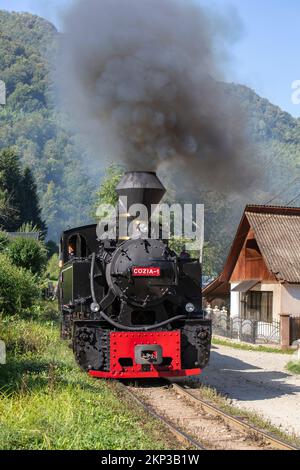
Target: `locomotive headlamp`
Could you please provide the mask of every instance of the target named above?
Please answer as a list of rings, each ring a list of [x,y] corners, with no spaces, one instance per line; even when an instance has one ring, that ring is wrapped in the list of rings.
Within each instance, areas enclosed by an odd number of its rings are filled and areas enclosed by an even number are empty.
[[[195,308],[194,304],[192,303],[187,303],[185,307],[185,308],[187,312],[187,313],[191,313],[194,312]]]
[[[100,305],[98,303],[94,303],[94,301],[91,305],[91,308],[92,312],[96,313],[100,311]]]

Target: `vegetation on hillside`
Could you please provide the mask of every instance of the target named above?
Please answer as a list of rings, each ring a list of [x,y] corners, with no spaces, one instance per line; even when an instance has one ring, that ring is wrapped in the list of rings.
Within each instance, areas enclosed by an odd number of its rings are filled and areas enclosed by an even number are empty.
[[[57,240],[59,233],[67,226],[88,222],[94,186],[87,175],[84,149],[79,140],[63,123],[65,119],[55,106],[55,95],[53,82],[50,76],[51,65],[55,59],[59,36],[54,26],[45,20],[27,13],[11,13],[0,11],[0,79],[6,83],[7,91],[7,106],[0,106],[0,150],[11,146],[21,158],[23,165],[29,167],[34,174],[42,210],[42,219],[46,221],[48,228],[48,238]],[[0,208],[3,203],[0,191]]]
[[[29,14],[4,12],[0,11],[0,78],[7,83],[7,106],[0,108],[0,148],[13,147],[25,166],[30,168],[36,180],[43,218],[48,226],[48,237],[57,240],[59,233],[68,226],[74,226],[90,222],[92,208],[101,198],[101,191],[94,197],[104,170],[96,165],[97,157],[92,162],[81,137],[67,127],[65,117],[55,104],[56,100],[55,89],[50,71],[55,60],[59,45],[59,35],[53,25],[43,19]],[[169,198],[175,201],[205,203],[205,245],[204,264],[207,259],[207,272],[214,274],[221,269],[245,203],[263,203],[270,201],[274,204],[299,204],[300,182],[300,122],[259,96],[247,87],[234,84],[224,84],[225,92],[241,102],[247,118],[250,139],[256,144],[253,148],[253,163],[257,165],[257,181],[251,181],[244,194],[236,195],[224,194],[223,188],[210,188],[205,182],[205,175],[199,175],[199,186],[191,188],[188,183],[179,184],[176,167],[161,173],[161,177],[169,192]],[[13,219],[13,212],[4,194],[0,192],[0,205]]]

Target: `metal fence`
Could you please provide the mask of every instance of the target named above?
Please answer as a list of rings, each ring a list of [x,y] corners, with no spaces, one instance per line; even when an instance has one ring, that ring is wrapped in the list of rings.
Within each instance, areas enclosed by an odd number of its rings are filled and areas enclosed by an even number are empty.
[[[265,343],[272,344],[280,344],[280,321],[274,321],[270,323],[247,319],[243,319],[239,317],[231,317],[224,308],[221,310],[207,308],[207,316],[212,319],[213,334],[218,335],[251,343],[261,344]]]

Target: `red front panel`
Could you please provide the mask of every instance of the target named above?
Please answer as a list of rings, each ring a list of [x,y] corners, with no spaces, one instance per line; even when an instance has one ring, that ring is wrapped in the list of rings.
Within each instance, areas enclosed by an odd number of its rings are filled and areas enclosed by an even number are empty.
[[[159,377],[171,377],[193,375],[197,375],[201,373],[201,369],[181,370],[181,340],[180,331],[163,332],[112,332],[110,335],[110,372],[94,371],[90,371],[89,374],[96,377],[107,378],[126,378]],[[167,358],[168,365],[160,365],[150,364],[146,366],[135,362],[135,347],[141,345],[159,345],[162,349],[162,354],[163,358]],[[132,361],[132,365],[121,365],[128,364],[128,359]]]

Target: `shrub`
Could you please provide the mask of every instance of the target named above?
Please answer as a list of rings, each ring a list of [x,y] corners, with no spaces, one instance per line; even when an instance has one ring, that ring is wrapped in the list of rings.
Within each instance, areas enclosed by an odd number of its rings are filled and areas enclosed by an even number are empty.
[[[19,267],[29,270],[34,274],[40,275],[44,271],[47,261],[47,251],[43,243],[37,240],[30,238],[23,238],[19,237],[12,240],[7,249],[7,253],[13,264]]]
[[[30,307],[40,296],[40,290],[37,285],[36,278],[28,271],[14,266],[6,255],[0,253],[0,311],[9,314],[13,314],[19,312],[24,308]]]
[[[10,240],[6,232],[2,231],[0,231],[0,253],[4,251],[6,249],[10,242]]]
[[[59,258],[58,254],[54,253],[48,262],[47,269],[47,276],[52,280],[57,280],[59,276],[60,269],[59,268]]]
[[[287,370],[294,374],[300,374],[300,361],[292,361],[288,362],[287,367],[286,365]]]

